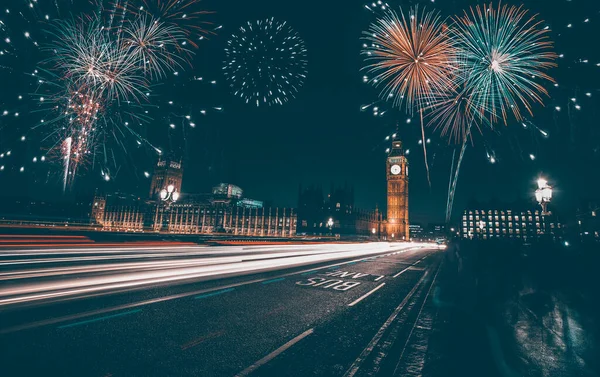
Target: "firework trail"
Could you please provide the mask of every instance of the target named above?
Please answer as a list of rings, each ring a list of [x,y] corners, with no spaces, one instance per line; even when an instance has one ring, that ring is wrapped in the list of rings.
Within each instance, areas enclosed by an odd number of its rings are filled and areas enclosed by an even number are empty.
[[[71,170],[71,160],[70,162],[72,143],[72,137],[67,137],[64,141],[61,148],[63,152],[64,165],[63,184],[63,193],[66,192],[67,187],[69,179],[69,174]]]
[[[425,134],[423,119],[423,111],[428,107],[438,102],[439,95],[454,87],[455,64],[457,51],[442,19],[437,12],[420,12],[416,6],[410,9],[408,19],[401,10],[400,15],[393,11],[388,11],[370,26],[364,37],[369,43],[363,52],[369,64],[365,68],[373,77],[369,80],[377,88],[381,87],[380,96],[385,99],[392,98],[394,106],[401,107],[403,103],[410,114],[417,110],[420,114],[423,141]],[[423,149],[428,181],[431,188],[431,185],[426,146],[423,142]]]

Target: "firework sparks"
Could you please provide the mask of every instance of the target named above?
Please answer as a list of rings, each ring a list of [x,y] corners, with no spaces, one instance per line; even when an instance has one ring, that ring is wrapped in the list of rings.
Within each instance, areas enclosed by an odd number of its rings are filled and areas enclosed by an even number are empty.
[[[124,47],[130,51],[126,51],[136,57],[142,65],[144,73],[148,74],[153,78],[162,78],[166,76],[166,70],[171,70],[176,67],[182,68],[182,64],[185,60],[185,56],[189,51],[181,44],[185,39],[185,35],[182,30],[177,27],[166,25],[146,16],[142,16],[132,22],[123,29],[124,41]]]
[[[246,103],[273,105],[286,102],[297,93],[302,86],[306,77],[306,50],[303,42],[295,31],[284,22],[278,22],[273,19],[269,19],[261,21],[250,22],[240,28],[238,33],[234,34],[228,42],[225,50],[227,59],[223,68],[227,80],[234,95],[244,99]]]
[[[395,106],[399,107],[404,102],[409,113],[422,110],[437,100],[439,94],[453,87],[454,83],[456,52],[452,40],[438,13],[434,12],[419,12],[417,8],[412,8],[408,17],[401,11],[399,16],[395,11],[388,11],[371,26],[366,34],[365,39],[369,42],[363,52],[369,64],[365,68],[372,76],[370,82],[381,90],[381,99],[392,99]]]
[[[511,111],[518,120],[522,119],[522,107],[532,115],[532,102],[543,103],[542,95],[549,95],[542,82],[555,82],[546,72],[549,68],[554,67],[557,56],[552,50],[552,42],[549,37],[549,28],[541,28],[542,22],[530,16],[525,8],[504,5],[496,8],[491,5],[472,8],[461,17],[457,17],[453,26],[453,38],[457,43],[460,55],[458,63],[469,99],[472,114],[482,119],[487,118],[491,124],[496,123],[500,117],[507,124],[507,114]]]
[[[73,81],[77,85],[85,85],[95,92],[101,92],[110,100],[120,101],[134,99],[141,102],[147,89],[148,84],[140,70],[140,64],[144,65],[146,63],[139,60],[140,54],[131,54],[123,43],[130,40],[116,39],[112,38],[108,31],[101,27],[97,21],[88,22],[82,19],[78,22],[70,21],[57,23],[54,32],[56,37],[55,42],[46,49],[51,55],[46,64],[62,72],[61,76],[65,79]]]
[[[200,0],[139,0],[130,2],[129,11],[137,18],[146,15],[158,22],[177,27],[185,34],[186,41],[181,43],[184,46],[188,43],[197,49],[197,42],[215,33],[211,27],[212,23],[206,20],[204,17],[214,12],[200,8]]]

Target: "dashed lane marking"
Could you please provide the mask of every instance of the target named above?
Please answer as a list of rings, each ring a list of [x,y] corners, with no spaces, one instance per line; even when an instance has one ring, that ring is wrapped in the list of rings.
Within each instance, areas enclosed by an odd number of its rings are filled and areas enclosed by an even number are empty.
[[[288,349],[301,340],[314,332],[312,328],[299,335],[289,341],[283,345],[256,362],[247,368],[235,375],[235,377],[240,377],[247,376],[261,366],[266,364],[273,359]]]
[[[137,310],[133,310],[125,312],[118,313],[110,315],[92,319],[73,323],[64,325],[57,327],[60,329],[72,327],[86,324],[105,320],[126,315],[133,314],[137,313],[141,311],[141,309],[135,309]]]
[[[226,293],[234,290],[236,288],[226,288],[228,289],[223,289],[221,290],[208,293],[196,296],[195,299],[201,299],[210,297]]]
[[[357,304],[364,299],[373,293],[378,290],[386,284],[384,283],[383,283],[378,286],[365,294],[354,301],[347,306],[353,306]]]
[[[210,333],[201,337],[200,337],[182,345],[180,347],[182,351],[196,346],[210,339],[212,339],[220,336],[224,334],[226,332],[222,331],[218,331],[216,332]]]
[[[278,278],[267,280],[260,283],[264,285],[266,284],[269,284],[285,280],[285,278],[283,277],[279,278]]]

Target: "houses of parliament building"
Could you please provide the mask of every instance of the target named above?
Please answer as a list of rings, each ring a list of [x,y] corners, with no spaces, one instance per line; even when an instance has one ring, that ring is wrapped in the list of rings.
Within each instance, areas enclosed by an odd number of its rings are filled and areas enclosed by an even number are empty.
[[[222,183],[214,187],[211,193],[196,194],[182,193],[183,168],[181,162],[171,159],[159,159],[155,169],[147,198],[117,193],[105,195],[96,195],[92,205],[91,222],[109,231],[146,231],[191,234],[209,234],[214,233],[244,236],[289,237],[298,235],[325,235],[356,236],[399,241],[409,240],[408,197],[408,161],[404,154],[401,141],[394,139],[386,160],[387,198],[387,216],[378,210],[361,210],[354,207],[354,190],[348,186],[336,188],[332,186],[330,192],[325,197],[321,188],[311,187],[299,190],[297,209],[265,206],[263,202],[245,197],[241,188],[232,184]]]
[[[296,235],[296,213],[290,208],[265,207],[262,201],[245,198],[241,188],[232,184],[222,183],[213,188],[211,193],[194,194],[182,193],[181,188],[183,176],[182,162],[168,159],[159,159],[153,176],[148,198],[141,198],[136,196],[117,193],[106,195],[96,195],[93,201],[91,215],[93,223],[108,231],[129,231],[133,232],[148,231],[187,234],[205,234],[218,233],[245,236],[289,237]]]

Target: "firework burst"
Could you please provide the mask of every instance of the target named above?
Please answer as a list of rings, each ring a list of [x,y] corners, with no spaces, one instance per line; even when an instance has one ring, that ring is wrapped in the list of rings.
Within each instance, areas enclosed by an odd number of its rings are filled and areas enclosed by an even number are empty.
[[[126,2],[125,7],[129,6],[129,12],[133,14],[137,18],[144,15],[165,24],[179,28],[180,31],[185,34],[186,41],[182,43],[184,47],[188,43],[194,47],[197,47],[197,42],[204,39],[209,36],[214,34],[214,30],[210,21],[205,20],[206,16],[214,12],[202,9],[200,0],[132,0]]]
[[[225,51],[227,59],[223,68],[225,76],[234,95],[244,99],[246,103],[273,105],[277,104],[281,105],[295,95],[303,85],[307,72],[306,49],[303,41],[293,29],[284,22],[278,22],[271,18],[263,21],[250,22],[240,28],[238,33],[234,34],[228,42]]]
[[[177,27],[166,25],[145,15],[138,18],[133,21],[123,29],[123,43],[127,53],[132,55],[141,63],[144,73],[154,79],[159,79],[165,77],[168,69],[172,71],[175,67],[182,68],[182,64],[186,61],[185,59],[190,53],[183,44],[186,37],[182,30]]]
[[[102,27],[97,20],[90,21],[80,20],[79,21],[56,22],[53,32],[54,36],[53,41],[45,50],[51,56],[45,63],[53,69],[62,73],[61,75],[64,80],[72,81],[76,86],[85,86],[96,92],[103,93],[108,99],[117,101],[135,99],[139,101],[143,98],[148,86],[147,80],[140,71],[140,66],[146,64],[139,59],[146,56],[128,52],[130,40],[111,38],[110,32]]]
[[[402,12],[388,11],[372,25],[365,34],[365,38],[368,43],[363,52],[369,64],[364,68],[371,75],[370,82],[376,87],[381,89],[381,98],[392,99],[395,106],[400,107],[403,102],[408,112],[420,111],[437,100],[440,94],[453,87],[455,71],[456,50],[442,19],[437,12],[419,12],[417,8],[412,8],[407,18]]]
[[[512,112],[518,120],[522,119],[522,108],[532,115],[532,103],[543,103],[542,96],[549,94],[542,84],[554,81],[546,72],[549,68],[554,67],[557,56],[552,50],[553,44],[549,37],[549,29],[541,27],[543,21],[536,20],[535,16],[530,17],[526,9],[519,7],[503,5],[496,8],[491,4],[487,6],[478,6],[465,12],[462,17],[456,17],[452,30],[453,37],[459,49],[458,69],[463,73],[460,77],[464,82],[464,89],[467,93],[471,113],[481,119],[487,119],[490,124],[496,123],[500,117],[506,125],[508,112]]]

